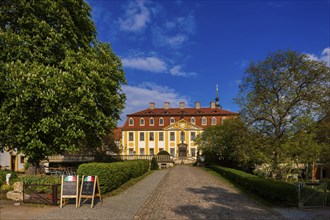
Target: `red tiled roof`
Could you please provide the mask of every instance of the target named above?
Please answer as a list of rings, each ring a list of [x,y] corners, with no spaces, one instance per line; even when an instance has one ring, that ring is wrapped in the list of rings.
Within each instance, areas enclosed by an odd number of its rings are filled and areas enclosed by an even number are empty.
[[[122,130],[161,130],[170,125],[170,118],[174,118],[176,122],[183,118],[186,121],[190,122],[191,117],[195,117],[195,124],[200,127],[205,128],[211,125],[211,121],[214,116],[217,120],[217,124],[220,124],[223,117],[230,118],[238,115],[238,113],[232,112],[225,110],[217,108],[198,108],[200,109],[192,108],[186,108],[182,109],[178,108],[167,108],[169,109],[161,108],[155,108],[153,109],[147,109],[131,114],[127,115],[127,118]],[[206,117],[207,121],[207,125],[202,125],[202,117]],[[140,125],[140,118],[145,118],[145,125]],[[129,125],[129,119],[133,117],[134,125],[132,126]],[[150,117],[154,119],[154,125],[149,125],[149,121]],[[164,124],[162,125],[159,124],[159,119],[164,118]]]
[[[138,116],[169,116],[182,115],[182,111],[185,116],[197,116],[204,115],[202,116],[213,115],[234,115],[238,113],[236,113],[221,109],[217,108],[202,108],[198,109],[194,108],[186,108],[182,109],[178,108],[171,108],[167,109],[163,108],[156,108],[152,109],[147,109],[131,114],[127,115],[127,117]]]

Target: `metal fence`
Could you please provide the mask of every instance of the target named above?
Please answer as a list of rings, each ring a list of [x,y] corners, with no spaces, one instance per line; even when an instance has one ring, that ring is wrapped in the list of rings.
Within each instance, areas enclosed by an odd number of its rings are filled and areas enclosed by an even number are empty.
[[[157,159],[157,161],[173,161],[172,157],[169,155],[119,155],[121,156],[117,156],[122,160],[131,160],[142,159],[146,159],[151,161],[153,157],[156,157]]]
[[[59,204],[60,194],[60,188],[61,184],[24,184],[23,187],[23,202],[26,203],[33,203],[42,204],[53,205],[55,206]]]
[[[299,207],[318,207],[329,206],[330,201],[328,201],[329,199],[330,192],[327,188],[327,184],[326,182],[322,183],[316,182],[305,182],[303,183],[299,183],[297,184],[298,192],[299,203]]]

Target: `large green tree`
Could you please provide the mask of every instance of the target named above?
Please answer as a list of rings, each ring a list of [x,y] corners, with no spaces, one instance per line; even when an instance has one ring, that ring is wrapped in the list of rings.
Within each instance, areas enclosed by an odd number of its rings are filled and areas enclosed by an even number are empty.
[[[314,148],[319,146],[310,143],[313,139],[312,135],[306,136],[302,132],[307,130],[312,123],[304,123],[308,121],[316,122],[324,119],[329,108],[329,79],[330,75],[329,68],[325,63],[311,60],[305,55],[297,52],[288,50],[289,51],[278,51],[269,55],[266,59],[255,64],[253,62],[248,69],[240,87],[240,94],[236,100],[241,108],[241,114],[242,120],[262,134],[267,140],[271,149],[269,157],[271,160],[272,172],[279,177],[281,173],[280,164],[285,163],[288,156],[298,149],[304,151],[305,156],[309,155],[308,152],[319,152]],[[297,139],[307,141],[304,148],[298,144]],[[295,144],[288,147],[288,140],[292,140]]]
[[[196,142],[201,150],[208,160],[212,160],[225,166],[242,169],[248,171],[252,171],[253,167],[266,159],[262,143],[262,137],[248,128],[239,118],[233,120],[231,119],[225,121],[222,125],[211,126],[205,129],[202,134],[198,136]]]
[[[91,8],[82,0],[60,0],[56,1],[48,0],[36,1],[14,0],[5,0],[0,3],[0,46],[1,50],[0,73],[0,148],[7,146],[12,147],[23,153],[29,158],[29,162],[36,166],[49,155],[60,154],[66,152],[75,152],[83,147],[93,149],[101,146],[103,137],[116,127],[116,123],[124,106],[125,96],[121,90],[121,84],[126,83],[120,59],[113,52],[109,44],[99,42],[96,38],[96,30],[90,15]]]

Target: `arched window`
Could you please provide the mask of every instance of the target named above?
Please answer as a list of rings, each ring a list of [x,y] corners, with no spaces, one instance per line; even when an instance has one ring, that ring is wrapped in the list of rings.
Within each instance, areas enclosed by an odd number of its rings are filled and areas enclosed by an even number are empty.
[[[207,125],[207,121],[206,117],[203,117],[202,120],[202,125]]]
[[[216,125],[217,123],[217,121],[215,117],[213,117],[211,123],[212,125]]]
[[[129,121],[129,126],[133,126],[134,124],[134,122],[133,118],[130,118]]]
[[[140,126],[144,126],[145,125],[145,121],[144,118],[140,118]]]
[[[195,124],[195,118],[193,117],[191,117],[190,122],[193,124]]]
[[[155,119],[151,118],[149,120],[149,125],[152,126],[154,125],[154,120]]]
[[[163,118],[159,118],[159,125],[164,125],[164,119]]]
[[[226,119],[226,117],[224,117],[221,119],[222,123],[223,125]]]
[[[170,124],[173,124],[175,122],[175,118],[173,117],[171,117],[170,120]]]

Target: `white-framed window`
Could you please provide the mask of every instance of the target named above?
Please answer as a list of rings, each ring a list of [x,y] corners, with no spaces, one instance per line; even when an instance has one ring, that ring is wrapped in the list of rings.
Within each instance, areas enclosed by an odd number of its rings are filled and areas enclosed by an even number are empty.
[[[175,132],[170,132],[170,141],[175,141]]]
[[[164,125],[164,119],[163,118],[159,118],[159,125]]]
[[[226,117],[223,117],[221,120],[221,122],[223,125],[226,119]]]
[[[25,156],[22,156],[21,154],[20,159],[20,163],[24,164],[26,160],[25,161]]]
[[[140,137],[140,141],[144,141],[145,140],[144,136],[144,132],[141,132],[139,133]]]
[[[194,157],[196,156],[196,149],[195,148],[191,148],[191,156]]]
[[[171,156],[173,156],[174,158],[175,154],[175,148],[170,148],[170,152]]]
[[[133,132],[129,132],[129,141],[134,141],[134,133]]]
[[[154,148],[151,148],[149,149],[150,153],[148,154],[152,155],[156,154],[154,152]]]
[[[149,135],[149,139],[150,141],[154,141],[154,132],[150,132]]]
[[[134,155],[134,148],[129,148],[129,155]]]
[[[133,126],[134,124],[134,120],[135,119],[131,118],[129,120],[129,126]]]
[[[152,118],[149,119],[149,124],[150,126],[154,126],[154,119]]]
[[[217,123],[217,121],[215,117],[212,117],[211,125],[212,123],[212,125],[216,125]]]
[[[159,141],[164,141],[164,132],[159,132]]]
[[[196,118],[192,117],[191,116],[190,121],[192,124],[195,124],[195,119]]]
[[[140,151],[139,155],[145,155],[145,149],[144,148],[140,148],[139,151]]]
[[[196,137],[196,132],[192,132],[191,131],[190,136],[191,141],[195,141]]]
[[[185,141],[185,132],[183,131],[180,132],[180,138],[181,136],[180,141],[183,142]]]
[[[144,118],[140,118],[140,126],[144,126],[145,125],[145,121]]]
[[[175,119],[176,118],[172,117],[170,119],[170,124],[171,124],[175,123]]]
[[[202,125],[207,125],[207,121],[206,117],[203,117],[202,120]]]

